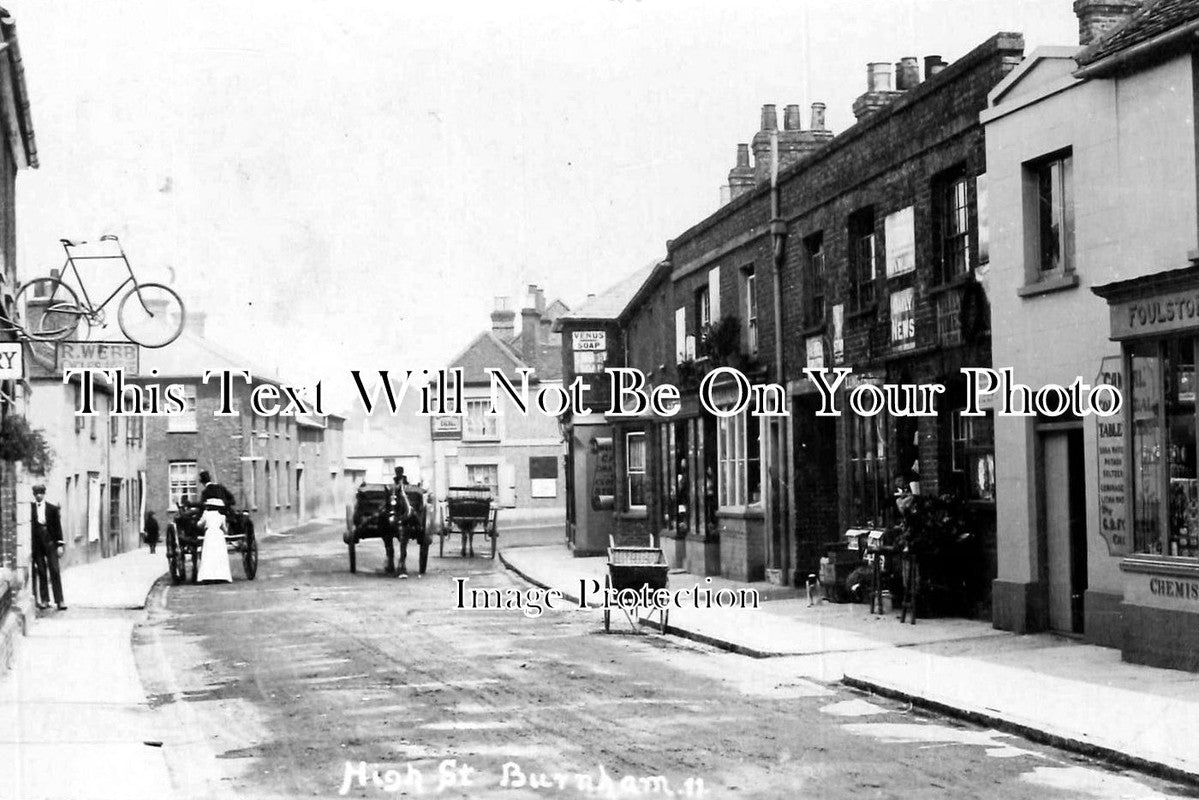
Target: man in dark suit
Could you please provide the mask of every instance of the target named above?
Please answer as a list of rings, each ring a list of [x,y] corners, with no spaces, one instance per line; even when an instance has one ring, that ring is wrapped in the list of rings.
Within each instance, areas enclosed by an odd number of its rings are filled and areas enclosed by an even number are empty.
[[[45,501],[46,487],[40,484],[33,487],[34,501],[31,506],[32,552],[34,587],[38,608],[48,608],[51,588],[58,610],[67,610],[63,599],[59,563],[64,547],[63,536],[58,506]]]
[[[202,505],[206,500],[215,499],[221,500],[227,512],[232,509],[235,502],[232,492],[221,484],[212,481],[209,471],[201,471],[199,475],[199,481],[201,488],[198,504]]]

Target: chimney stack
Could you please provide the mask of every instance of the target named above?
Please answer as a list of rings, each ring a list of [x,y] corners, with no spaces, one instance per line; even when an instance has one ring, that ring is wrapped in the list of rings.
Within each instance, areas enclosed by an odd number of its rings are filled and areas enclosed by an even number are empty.
[[[867,115],[886,106],[903,93],[892,88],[891,77],[892,64],[884,62],[872,62],[867,65],[867,91],[855,100],[852,107],[856,119],[860,120]],[[906,59],[896,65],[902,68],[905,64]],[[900,69],[901,80],[905,80],[903,76],[904,70]],[[917,79],[918,81],[918,67],[916,67]]]
[[[811,120],[810,129],[813,131],[822,131],[826,130],[825,114],[826,110],[826,105],[821,102],[814,102],[811,106]]]
[[[1141,5],[1141,0],[1074,0],[1073,8],[1079,22],[1079,45],[1088,46],[1103,38],[1107,33],[1130,17]]]
[[[796,104],[788,104],[784,110],[784,131],[801,131],[801,120],[800,107]]]
[[[505,342],[511,340],[515,333],[515,312],[508,308],[508,296],[496,296],[495,301],[495,310],[491,313],[492,333]]]
[[[771,166],[771,133],[777,130],[777,117],[775,104],[767,104],[762,107],[760,131],[753,137],[751,144],[754,160],[755,183],[769,179]]]
[[[920,82],[920,71],[918,59],[914,57],[905,57],[895,64],[895,89],[899,91],[906,91],[917,87]]]
[[[729,173],[728,178],[729,200],[735,199],[753,188],[755,184],[755,172],[750,163],[748,144],[738,144],[736,165]]]
[[[537,369],[540,361],[541,331],[541,318],[544,311],[544,294],[535,284],[529,284],[526,305],[521,311],[522,325],[520,344],[520,354],[523,361],[532,368]]]

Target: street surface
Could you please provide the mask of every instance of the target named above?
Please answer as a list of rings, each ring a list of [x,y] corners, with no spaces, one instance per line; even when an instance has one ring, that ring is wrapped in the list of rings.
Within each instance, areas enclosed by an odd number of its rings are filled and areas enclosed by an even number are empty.
[[[487,558],[462,559],[451,541],[441,559],[434,540],[427,576],[398,579],[383,575],[383,544],[372,540],[359,545],[359,572],[351,575],[339,525],[330,522],[262,539],[258,580],[247,583],[235,559],[233,585],[157,586],[133,640],[145,688],[176,734],[167,740],[168,766],[188,797],[356,797],[423,796],[535,798],[686,796],[720,798],[1149,798],[1199,795],[1190,789],[1002,734],[789,676],[788,658],[754,660],[673,637],[635,633],[623,618],[605,636],[599,611],[553,611],[533,620],[509,610],[457,610],[454,577],[468,577],[471,588],[527,588],[527,584]],[[562,531],[550,528],[501,537],[503,546],[555,542]],[[409,551],[408,570],[415,574],[416,556]]]

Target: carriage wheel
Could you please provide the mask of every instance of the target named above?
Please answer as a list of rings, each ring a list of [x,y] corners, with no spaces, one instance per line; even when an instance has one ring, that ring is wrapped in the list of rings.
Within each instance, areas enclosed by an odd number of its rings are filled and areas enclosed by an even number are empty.
[[[198,578],[201,554],[201,545],[198,543],[191,548],[192,560],[191,581],[193,584],[198,583]]]
[[[244,550],[242,556],[244,570],[247,580],[255,580],[258,564],[258,547],[252,524],[248,519],[243,523],[247,526],[244,535]]]
[[[166,529],[166,554],[171,579],[173,584],[177,585],[183,582],[186,576],[186,570],[182,548],[178,540],[178,534],[175,526],[172,522]]]
[[[349,571],[352,573],[356,573],[356,542],[352,540],[348,543],[349,567]]]
[[[606,633],[610,632],[611,624],[611,613],[608,601],[611,594],[611,578],[608,574],[605,578],[604,609],[603,613],[604,619],[604,628]]]

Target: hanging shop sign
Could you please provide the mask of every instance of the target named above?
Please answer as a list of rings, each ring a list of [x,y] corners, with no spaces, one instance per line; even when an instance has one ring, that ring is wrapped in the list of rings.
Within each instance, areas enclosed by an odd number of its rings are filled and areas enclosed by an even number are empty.
[[[1113,417],[1099,418],[1097,422],[1097,433],[1099,532],[1107,545],[1109,555],[1122,556],[1131,553],[1131,539],[1128,528],[1125,444],[1122,415]],[[1103,357],[1095,385],[1110,385],[1123,392],[1122,360],[1120,356]]]
[[[24,378],[23,345],[19,342],[2,342],[0,346],[0,380],[18,380]]]

